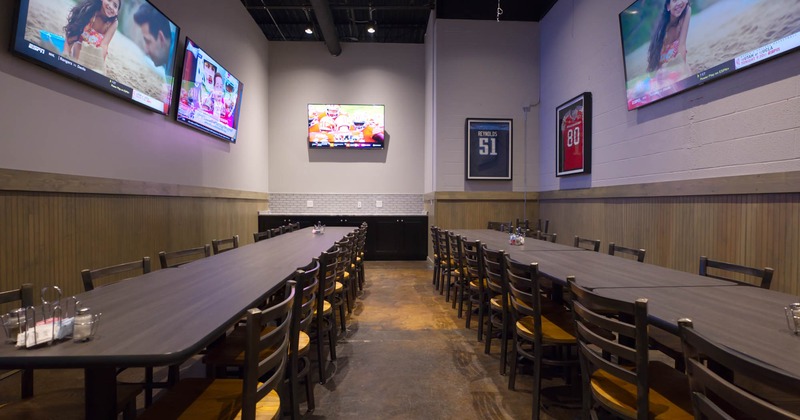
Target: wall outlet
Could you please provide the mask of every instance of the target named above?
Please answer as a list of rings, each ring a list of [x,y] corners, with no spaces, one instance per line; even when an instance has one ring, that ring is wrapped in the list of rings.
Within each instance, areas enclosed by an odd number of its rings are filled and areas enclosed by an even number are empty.
[[[359,201],[357,203],[357,208],[362,208],[362,203],[363,202]]]
[[[307,200],[306,204],[307,208],[312,208],[314,205],[313,200]]]
[[[377,200],[376,203],[376,207],[378,208],[382,208],[383,206],[383,201],[381,200]]]

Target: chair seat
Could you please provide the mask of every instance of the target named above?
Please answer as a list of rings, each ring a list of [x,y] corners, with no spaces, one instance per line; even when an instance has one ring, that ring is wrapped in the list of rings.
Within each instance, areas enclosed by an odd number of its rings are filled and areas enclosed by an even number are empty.
[[[324,301],[323,302],[323,315],[327,315],[331,313],[332,307],[331,303],[326,300]],[[316,317],[317,313],[317,309],[315,306],[314,310],[314,314]]]
[[[338,293],[343,291],[344,289],[343,283],[342,283],[338,281],[336,282],[335,283],[335,292],[337,292]],[[347,274],[346,272],[345,274]]]
[[[649,395],[650,401],[650,409],[649,418],[654,419],[693,419],[692,408],[687,377],[671,367],[661,362],[649,362],[648,367],[648,374],[651,386]],[[620,414],[629,418],[636,418],[636,385],[622,380],[603,370],[598,370],[590,377],[593,395],[609,407],[615,407]]]
[[[561,344],[567,344],[576,343],[576,338],[574,328],[574,323],[569,312],[562,315],[542,315],[542,337],[544,341]],[[534,320],[532,316],[527,316],[520,319],[516,324],[518,334],[522,334],[530,341],[534,341]]]
[[[475,292],[479,291],[480,284],[479,284],[477,278],[476,280],[472,280],[469,284],[470,290],[475,291]],[[482,279],[483,283],[483,288],[486,289],[488,288],[488,284],[486,278]]]
[[[231,333],[226,336],[224,342],[209,348],[203,360],[207,365],[230,366],[243,366],[245,358],[246,337],[246,327],[240,326],[233,329]],[[262,358],[276,350],[273,348],[265,348],[261,353]],[[263,335],[275,327],[268,327],[261,331]]]
[[[74,387],[55,390],[36,394],[30,398],[20,400],[0,406],[0,418],[15,419],[50,419],[56,417],[60,419],[85,419],[85,407],[84,403],[85,391],[84,387]],[[143,391],[143,384],[117,384],[117,412],[122,412],[128,403],[135,403],[136,396]],[[135,412],[135,406],[131,407]]]
[[[242,381],[237,379],[201,379],[187,379],[180,382],[139,417],[139,419],[192,419],[241,419],[241,410]],[[274,390],[256,404],[256,419],[273,419],[278,418],[280,411],[280,399],[278,393]]]

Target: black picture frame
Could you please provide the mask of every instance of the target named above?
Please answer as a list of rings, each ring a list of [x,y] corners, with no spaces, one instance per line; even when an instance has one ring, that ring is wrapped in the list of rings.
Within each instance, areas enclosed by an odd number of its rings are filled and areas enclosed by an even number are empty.
[[[556,177],[571,175],[591,173],[591,134],[592,96],[590,92],[584,92],[557,107],[556,112],[556,147],[557,152]]]
[[[513,120],[501,118],[467,118],[465,122],[465,167],[467,180],[496,180],[507,181],[512,179],[512,158]]]

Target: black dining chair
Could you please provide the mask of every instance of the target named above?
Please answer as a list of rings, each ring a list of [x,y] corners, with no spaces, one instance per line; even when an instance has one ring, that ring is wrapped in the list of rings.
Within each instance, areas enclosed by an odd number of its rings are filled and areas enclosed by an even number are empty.
[[[267,239],[271,238],[271,233],[268,229],[267,231],[259,232],[255,232],[253,233],[254,243],[257,242]]]
[[[701,256],[699,266],[699,275],[716,278],[734,282],[741,285],[754,286],[769,290],[774,273],[774,269],[770,267],[757,268],[731,263],[716,260],[712,260],[705,256]],[[737,279],[737,275],[741,277],[753,278],[751,281]]]
[[[284,379],[287,366],[290,341],[291,314],[296,292],[294,281],[289,281],[280,296],[276,296],[276,303],[262,311],[255,308],[247,310],[243,370],[242,378],[188,378],[179,382],[138,418],[142,420],[151,419],[155,420],[183,418],[190,419],[207,419],[238,418],[245,420],[252,420],[264,418],[278,418],[281,413],[281,397],[277,391]]]
[[[17,289],[0,292],[0,304],[14,304],[15,308],[23,309],[34,305],[33,285],[30,283],[24,283]],[[33,369],[17,369],[8,371],[0,371],[0,381],[5,380],[18,373],[21,373],[21,396],[23,399],[30,398],[34,394],[33,373]],[[12,334],[16,331],[9,326],[6,332]],[[12,321],[23,323],[25,319],[17,320],[11,320]]]
[[[691,319],[682,318],[678,321],[685,359],[686,370],[689,380],[695,416],[699,419],[738,419],[742,418],[784,420],[800,420],[800,407],[798,407],[798,392],[800,388],[800,378],[792,376],[770,365],[715,343],[703,334],[694,329]],[[793,404],[793,411],[781,406],[784,403]]]
[[[224,239],[213,239],[212,244],[213,250],[215,255],[235,249],[239,247],[239,235],[234,235],[233,237]]]
[[[203,246],[174,251],[160,251],[158,254],[161,268],[175,268],[193,261],[211,256],[211,244],[206,244]]]
[[[623,246],[617,245],[613,242],[609,242],[608,254],[614,256],[614,255],[619,256],[630,257],[634,258],[637,262],[644,262],[646,251],[645,249],[628,248]]]
[[[577,285],[574,276],[569,276],[568,282],[578,343],[583,393],[583,418],[590,418],[599,407],[622,418],[642,420],[654,419],[693,419],[687,377],[663,362],[650,360],[648,336],[648,299],[638,299],[634,302],[623,301],[602,296]]]
[[[596,239],[591,239],[575,235],[574,238],[573,247],[580,248],[596,252],[599,252],[601,241]]]

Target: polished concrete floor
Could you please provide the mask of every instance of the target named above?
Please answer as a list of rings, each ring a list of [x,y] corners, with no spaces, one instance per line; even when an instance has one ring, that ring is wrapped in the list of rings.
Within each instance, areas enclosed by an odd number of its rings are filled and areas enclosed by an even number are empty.
[[[432,271],[430,264],[423,262],[366,262],[367,283],[348,322],[347,333],[340,337],[337,347],[338,360],[327,366],[332,376],[326,384],[315,386],[316,410],[305,415],[305,419],[520,419],[531,418],[532,402],[531,387],[532,377],[524,372],[517,377],[517,391],[507,390],[508,377],[499,374],[499,347],[494,344],[489,355],[483,353],[483,343],[478,342],[475,322],[470,330],[431,285]],[[38,370],[35,379],[37,395],[52,388],[82,385],[82,370],[47,371]],[[0,404],[19,398],[19,374],[0,382]],[[578,410],[561,408],[548,404],[543,409],[543,419],[570,419],[578,417]],[[182,366],[182,377],[201,375],[205,372],[198,360],[192,360]],[[544,386],[561,384],[560,379],[547,379]],[[129,375],[138,375],[134,369]]]

